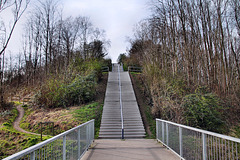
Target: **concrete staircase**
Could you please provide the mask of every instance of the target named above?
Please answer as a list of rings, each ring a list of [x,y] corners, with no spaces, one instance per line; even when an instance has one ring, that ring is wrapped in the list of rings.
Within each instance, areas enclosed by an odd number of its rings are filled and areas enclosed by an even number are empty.
[[[115,138],[122,138],[122,128],[121,113],[120,100],[119,77],[118,68],[118,64],[114,64],[112,72],[109,72],[108,82],[106,92],[104,105],[101,124],[100,129],[99,138],[106,138],[110,139]],[[141,138],[145,137],[145,130],[142,121],[138,106],[135,95],[132,85],[130,77],[128,72],[122,72],[122,66],[120,70],[121,90],[122,99],[122,103],[123,111],[122,109],[123,116],[124,138]]]

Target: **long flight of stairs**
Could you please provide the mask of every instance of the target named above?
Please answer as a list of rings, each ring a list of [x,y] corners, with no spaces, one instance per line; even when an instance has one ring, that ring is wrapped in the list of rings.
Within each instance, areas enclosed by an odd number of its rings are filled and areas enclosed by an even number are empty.
[[[141,138],[145,137],[145,131],[139,110],[135,95],[130,78],[128,72],[123,72],[118,65],[119,64],[114,64],[112,72],[109,72],[109,74],[106,92],[101,123],[100,129],[99,138],[106,138],[110,139],[115,138],[122,138],[122,126],[121,115],[120,98],[119,77],[120,79],[121,89],[122,102],[123,110],[122,109],[123,116],[124,138]],[[120,77],[119,76],[118,70],[120,73]]]

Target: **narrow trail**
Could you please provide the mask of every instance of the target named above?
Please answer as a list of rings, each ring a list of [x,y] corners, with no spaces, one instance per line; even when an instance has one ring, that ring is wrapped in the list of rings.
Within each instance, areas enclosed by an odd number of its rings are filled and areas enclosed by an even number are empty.
[[[13,123],[13,125],[14,129],[19,130],[17,131],[21,132],[34,135],[41,135],[39,134],[27,131],[21,128],[20,127],[19,125],[22,118],[23,118],[24,114],[24,110],[22,106],[23,105],[19,105],[15,108],[17,109],[19,114],[18,115],[18,116]],[[43,136],[45,136],[44,134]]]

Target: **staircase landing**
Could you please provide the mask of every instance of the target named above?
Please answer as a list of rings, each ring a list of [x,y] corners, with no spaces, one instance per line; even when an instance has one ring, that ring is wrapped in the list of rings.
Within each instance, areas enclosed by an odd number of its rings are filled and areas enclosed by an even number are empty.
[[[92,146],[86,153],[83,157],[82,160],[131,160],[179,160],[180,158],[168,149],[164,147],[159,143],[155,140],[151,139],[129,139],[122,141],[124,140],[110,139],[99,139],[94,142]]]

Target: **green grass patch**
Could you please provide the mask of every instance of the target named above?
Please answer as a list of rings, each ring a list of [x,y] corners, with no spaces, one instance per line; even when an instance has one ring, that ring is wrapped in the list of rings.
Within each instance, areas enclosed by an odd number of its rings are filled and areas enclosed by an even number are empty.
[[[130,72],[131,75],[139,75],[143,73],[140,72]]]
[[[80,123],[84,123],[90,120],[95,119],[95,134],[96,138],[98,138],[100,127],[101,121],[101,117],[103,108],[103,104],[97,103],[99,102],[95,102],[84,106],[79,107],[79,109],[74,110],[72,113],[74,118],[78,121],[80,121]]]
[[[12,102],[16,105],[18,105],[23,104],[19,101],[14,101]]]
[[[146,137],[151,139],[155,139],[156,137],[156,121],[151,112],[151,110],[150,106],[146,106],[148,105],[144,106],[145,110],[145,114],[147,118],[147,121],[149,125],[149,128],[152,134],[151,136],[147,134],[147,135]]]
[[[18,131],[13,128],[13,123],[17,116],[18,116],[18,112],[16,108],[14,108],[11,110],[11,114],[6,118],[5,117],[5,121],[0,129],[0,159],[4,158],[22,150],[27,148],[40,142],[41,142],[40,137],[41,136],[39,136],[28,134],[23,133]],[[49,139],[50,137],[49,135],[48,137],[44,137],[44,140]]]

